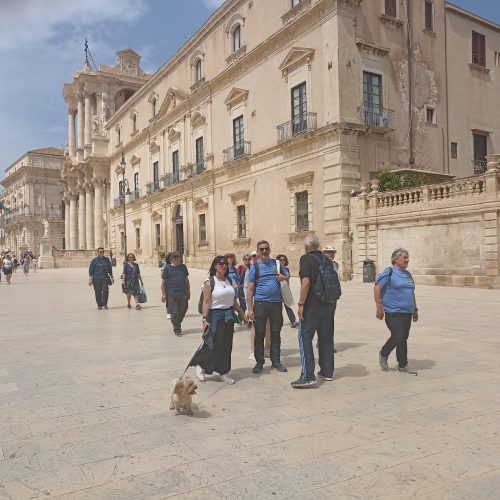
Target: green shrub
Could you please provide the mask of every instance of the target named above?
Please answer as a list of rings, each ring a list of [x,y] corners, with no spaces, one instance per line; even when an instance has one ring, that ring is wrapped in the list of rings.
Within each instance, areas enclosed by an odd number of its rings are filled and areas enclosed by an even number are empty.
[[[381,192],[404,189],[421,186],[427,183],[428,179],[426,173],[407,171],[395,172],[393,171],[384,170],[377,172],[376,177],[379,181]]]

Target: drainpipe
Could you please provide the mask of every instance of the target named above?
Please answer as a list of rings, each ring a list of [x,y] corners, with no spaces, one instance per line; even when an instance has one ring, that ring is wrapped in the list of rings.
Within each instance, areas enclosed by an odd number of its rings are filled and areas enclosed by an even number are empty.
[[[414,145],[413,112],[413,82],[412,59],[412,50],[413,46],[412,33],[412,20],[411,11],[412,5],[411,0],[406,0],[407,14],[407,44],[408,66],[408,86],[409,108],[409,147],[410,151],[409,158],[409,164],[411,168],[415,162],[414,153]]]

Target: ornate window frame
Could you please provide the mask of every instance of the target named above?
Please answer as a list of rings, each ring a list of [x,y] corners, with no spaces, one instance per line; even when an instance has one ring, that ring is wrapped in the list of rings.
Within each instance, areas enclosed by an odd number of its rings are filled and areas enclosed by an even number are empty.
[[[208,247],[209,244],[208,239],[209,232],[208,213],[208,200],[205,198],[200,198],[194,202],[196,233],[197,247]],[[201,214],[205,216],[205,240],[200,239],[201,234],[200,229],[200,218]]]
[[[231,199],[233,216],[233,221],[232,242],[235,247],[248,247],[251,243],[251,225],[249,222],[249,190],[243,190],[229,194]],[[246,238],[238,238],[238,218],[237,207],[239,206],[245,206],[246,228]]]
[[[314,177],[314,171],[308,171],[303,173],[286,178],[287,185],[289,192],[290,214],[290,226],[289,241],[292,243],[297,243],[295,242],[309,232],[313,231],[313,194],[312,190]],[[296,194],[307,190],[308,196],[308,220],[309,226],[308,230],[297,232],[296,227]]]

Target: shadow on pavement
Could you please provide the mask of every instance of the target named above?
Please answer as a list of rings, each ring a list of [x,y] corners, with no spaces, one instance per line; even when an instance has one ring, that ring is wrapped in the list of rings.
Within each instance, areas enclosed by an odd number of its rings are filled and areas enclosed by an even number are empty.
[[[335,368],[334,378],[337,379],[348,377],[355,378],[359,378],[367,376],[369,373],[365,366],[361,365],[353,364],[349,364],[336,369]]]
[[[435,361],[433,360],[427,359],[423,359],[421,360],[412,360],[407,364],[413,368],[419,370],[423,370],[430,369],[435,365]]]
[[[338,352],[343,352],[343,351],[359,347],[367,344],[363,343],[350,343],[348,342],[344,343],[340,343],[334,342],[335,350],[336,348]]]

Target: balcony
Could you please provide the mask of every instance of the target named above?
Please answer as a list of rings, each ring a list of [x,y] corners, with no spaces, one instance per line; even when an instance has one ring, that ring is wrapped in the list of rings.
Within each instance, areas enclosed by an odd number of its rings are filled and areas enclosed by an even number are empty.
[[[147,194],[151,194],[157,191],[161,188],[159,179],[152,182],[153,183],[148,183],[146,186],[147,190]]]
[[[119,197],[114,199],[113,202],[113,206],[114,208],[118,208],[122,206],[123,206],[123,196],[119,196]]]
[[[185,170],[186,168],[186,178],[189,178],[202,173],[206,170],[205,162],[203,161],[200,161],[186,165]]]
[[[251,141],[243,141],[238,143],[231,147],[224,150],[223,153],[223,164],[229,163],[233,161],[251,155]]]
[[[487,160],[485,159],[473,159],[472,162],[474,174],[477,175],[484,174],[487,170]]]
[[[374,106],[363,106],[361,112],[361,120],[366,126],[384,129],[393,129],[393,111],[388,109],[383,108]]]
[[[130,203],[135,201],[141,197],[141,190],[139,189],[134,189],[131,193],[127,194],[128,198],[127,203]]]
[[[9,213],[4,213],[0,218],[0,227],[4,227],[10,224],[30,222],[38,222],[43,219],[46,219],[50,221],[62,220],[62,213],[60,208],[47,208],[45,209],[40,206],[35,206],[33,209],[27,206],[10,209]]]
[[[174,171],[174,172],[168,174],[164,176],[163,181],[164,188],[174,184],[179,182],[180,180],[179,172],[178,171]]]
[[[317,113],[306,113],[297,116],[290,121],[280,125],[277,128],[278,143],[284,142],[296,136],[313,131],[317,128]]]

